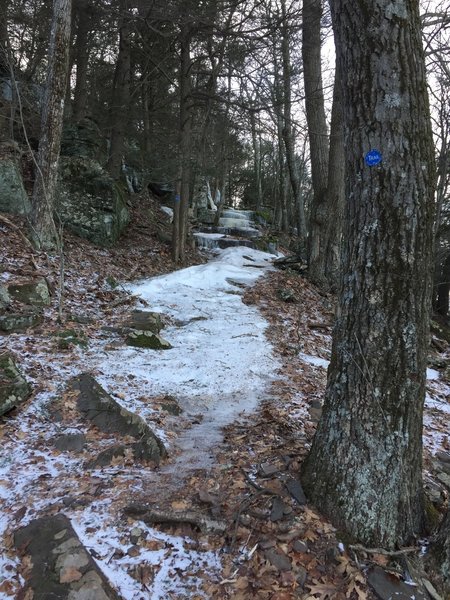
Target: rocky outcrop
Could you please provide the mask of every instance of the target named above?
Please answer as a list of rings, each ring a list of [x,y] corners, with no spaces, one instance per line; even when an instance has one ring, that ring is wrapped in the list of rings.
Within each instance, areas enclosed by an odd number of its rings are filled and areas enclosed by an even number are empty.
[[[50,292],[47,284],[44,278],[38,278],[34,280],[22,283],[15,283],[8,285],[7,291],[10,296],[23,304],[42,307],[43,306],[47,306],[51,304]]]
[[[119,596],[109,583],[77,536],[68,518],[61,514],[45,517],[34,520],[28,525],[17,530],[14,535],[14,545],[28,566],[23,572],[25,576],[25,583],[18,597],[23,598],[56,598],[60,600],[121,600]]]
[[[76,392],[76,400],[77,408],[86,419],[90,421],[100,430],[107,433],[119,434],[124,437],[130,436],[136,440],[130,447],[136,459],[149,460],[157,464],[168,454],[162,442],[152,431],[142,418],[126,409],[116,402],[96,381],[89,373],[84,373],[72,379],[69,383],[69,389]]]
[[[116,241],[129,221],[129,213],[125,203],[123,192],[104,169],[93,159],[82,157],[67,157],[61,157],[60,166],[60,174],[58,190],[58,216],[67,228],[77,235],[103,247],[110,246]]]
[[[32,311],[25,312],[0,314],[0,331],[7,333],[22,331],[40,324],[43,320],[43,316],[42,312]]]
[[[31,203],[25,189],[18,157],[18,149],[17,145],[11,142],[4,142],[0,144],[0,212],[4,212],[21,215],[28,214],[31,210]]]
[[[12,355],[8,352],[3,352],[0,356],[0,414],[1,416],[17,406],[29,397],[31,393],[31,388],[21,373],[16,365]]]
[[[11,299],[8,293],[6,285],[0,283],[0,310],[5,309],[11,303]]]

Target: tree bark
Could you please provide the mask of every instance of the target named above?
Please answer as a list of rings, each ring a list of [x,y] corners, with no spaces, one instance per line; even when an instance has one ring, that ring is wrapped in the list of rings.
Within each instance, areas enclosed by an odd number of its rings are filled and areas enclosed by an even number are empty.
[[[446,516],[443,521],[433,544],[431,547],[431,553],[430,553],[433,570],[436,568],[443,580],[444,593],[450,594],[450,510],[448,510]],[[443,596],[447,598],[449,596]]]
[[[190,25],[183,18],[180,27],[180,123],[180,139],[179,143],[180,167],[179,205],[174,212],[172,257],[175,262],[179,261],[184,262],[187,231],[190,182],[190,163],[192,139],[192,94],[191,71],[192,64],[190,55],[191,33]],[[174,238],[176,234],[178,239]]]
[[[58,168],[64,109],[64,103],[68,70],[71,20],[71,0],[54,0],[52,25],[49,55],[48,74],[43,107],[36,176],[33,191],[32,201],[31,232],[34,243],[42,250],[51,250],[57,247],[58,235],[54,219],[55,199],[58,175]]]
[[[331,4],[339,65],[341,69],[346,153],[346,230],[338,314],[333,337],[333,347],[323,414],[303,470],[304,484],[313,502],[352,536],[366,544],[390,547],[406,543],[421,531],[423,519],[422,476],[422,419],[430,310],[435,172],[418,1],[393,3],[389,0],[353,3],[333,0]],[[376,166],[366,165],[365,156],[370,149],[379,149],[383,160]]]
[[[313,193],[309,221],[309,234],[308,253],[309,271],[311,278],[319,284],[324,285],[324,273],[327,219],[326,198],[328,171],[329,148],[328,133],[325,112],[322,76],[321,49],[321,32],[322,0],[303,0],[302,40],[302,52],[305,93],[305,105],[310,151],[311,174]]]
[[[111,111],[111,130],[110,149],[108,163],[108,170],[111,176],[116,180],[120,177],[124,145],[128,121],[128,113],[130,102],[131,53],[130,43],[131,29],[131,16],[128,10],[128,0],[121,0],[119,6],[120,13],[119,22],[119,48],[114,79],[113,93]]]
[[[89,55],[88,35],[90,30],[90,23],[92,16],[91,11],[88,11],[88,0],[78,0],[76,7],[76,13],[77,24],[75,48],[76,79],[75,83],[73,107],[73,119],[77,122],[81,120],[86,116],[87,96],[87,79]]]
[[[306,241],[307,233],[303,199],[301,193],[298,169],[296,164],[295,155],[294,136],[292,124],[291,103],[291,65],[289,45],[289,26],[285,0],[281,0],[281,6],[283,23],[282,28],[281,48],[282,52],[283,90],[283,118],[284,122],[283,133],[283,138],[285,146],[286,161],[293,195],[293,202],[296,207],[297,215],[297,233],[299,240],[300,254],[306,247]]]

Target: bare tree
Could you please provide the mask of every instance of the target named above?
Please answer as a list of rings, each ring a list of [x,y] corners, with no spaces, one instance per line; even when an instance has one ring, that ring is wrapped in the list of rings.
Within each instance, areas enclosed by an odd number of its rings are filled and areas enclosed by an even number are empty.
[[[71,19],[71,0],[54,0],[49,56],[47,82],[43,105],[41,131],[38,156],[36,165],[37,171],[33,191],[32,204],[31,231],[33,240],[36,246],[44,250],[51,250],[57,246],[58,234],[54,219],[54,212],[56,205],[56,192],[61,138],[64,110],[64,102],[68,72]]]

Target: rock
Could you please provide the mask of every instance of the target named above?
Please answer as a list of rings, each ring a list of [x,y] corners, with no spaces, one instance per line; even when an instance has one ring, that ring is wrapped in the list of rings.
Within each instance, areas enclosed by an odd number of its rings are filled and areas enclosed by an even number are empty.
[[[143,529],[138,527],[133,527],[130,532],[130,541],[132,545],[138,545],[140,541],[142,541],[144,534],[145,533]]]
[[[137,442],[132,447],[135,458],[152,461],[158,464],[161,458],[168,455],[162,442],[151,430],[142,418],[124,408],[113,399],[95,380],[88,372],[72,379],[69,383],[69,389],[77,391],[77,407],[84,417],[90,421],[103,432],[114,433],[135,438]]]
[[[11,303],[11,299],[8,293],[7,288],[4,284],[0,283],[0,309],[4,309],[5,308]]]
[[[125,322],[125,326],[135,330],[144,331],[149,331],[155,334],[159,334],[163,326],[160,313],[152,312],[150,311],[134,310]]]
[[[23,589],[18,593],[21,598],[57,598],[61,600],[120,600],[119,596],[111,587],[109,583],[77,536],[68,518],[61,514],[39,518],[14,533],[14,545],[23,558],[26,558],[27,569],[23,571],[25,581]]]
[[[303,505],[307,503],[306,497],[302,487],[300,481],[293,479],[288,479],[285,483],[287,489],[290,494],[296,500],[298,504]]]
[[[56,438],[54,444],[57,450],[64,452],[70,452],[79,453],[83,451],[84,446],[86,443],[86,438],[84,434],[78,433],[70,433],[66,434],[62,434]]]
[[[107,247],[116,242],[122,232],[129,222],[129,213],[125,202],[123,193],[120,188],[98,162],[92,159],[80,157],[62,157],[60,164],[60,174],[58,188],[59,203],[57,209],[60,217],[67,228],[77,235],[87,239],[100,246]]]
[[[307,571],[303,566],[299,565],[296,569],[296,580],[299,586],[303,587],[306,582],[307,578]]]
[[[8,287],[8,292],[10,296],[22,303],[37,306],[47,306],[51,304],[50,291],[44,278],[39,278],[34,281],[18,284],[10,284]]]
[[[0,315],[0,331],[7,332],[23,331],[29,328],[40,324],[43,320],[43,313],[35,311],[34,312],[20,313],[9,313]]]
[[[153,349],[171,349],[172,345],[166,340],[160,336],[149,331],[142,331],[136,330],[128,335],[126,341],[127,345],[135,347]]]
[[[369,585],[380,600],[411,600],[426,600],[426,596],[415,586],[409,585],[403,581],[382,569],[381,567],[375,566],[368,570],[367,580]]]
[[[438,451],[437,451],[435,457],[442,463],[450,464],[450,452]]]
[[[31,213],[31,203],[25,190],[22,176],[17,159],[12,156],[10,157],[3,157],[0,161],[0,212],[12,213],[13,214],[25,215]]]
[[[116,444],[99,453],[95,459],[87,463],[86,468],[90,469],[94,468],[103,467],[109,465],[114,458],[121,457],[125,457],[126,447],[124,444]]]
[[[57,345],[58,349],[65,350],[70,348],[75,345],[84,348],[88,347],[87,340],[83,332],[80,332],[73,329],[67,329],[56,333],[57,341]]]
[[[436,479],[449,489],[450,489],[450,474],[448,474],[444,472],[440,472],[436,474]]]
[[[280,571],[291,571],[292,567],[291,563],[288,557],[280,552],[274,549],[269,549],[265,551],[265,556],[268,561],[276,568]]]
[[[284,515],[285,504],[284,503],[279,497],[275,497],[273,501],[270,515],[270,519],[273,523],[282,519]]]
[[[292,545],[293,550],[300,553],[305,553],[308,551],[308,547],[307,543],[301,540],[295,540]]]
[[[17,367],[10,353],[6,352],[0,354],[0,415],[3,415],[27,399],[31,393],[31,388]]]
[[[175,416],[179,416],[183,411],[176,399],[170,395],[166,395],[161,403],[161,408],[171,415]]]
[[[294,291],[290,288],[278,288],[277,293],[278,297],[285,302],[290,303],[294,303],[298,302],[298,300],[296,296]]]
[[[61,156],[79,157],[102,161],[104,158],[101,147],[102,134],[97,124],[93,119],[86,117],[76,123],[65,124],[62,136],[61,147]]]

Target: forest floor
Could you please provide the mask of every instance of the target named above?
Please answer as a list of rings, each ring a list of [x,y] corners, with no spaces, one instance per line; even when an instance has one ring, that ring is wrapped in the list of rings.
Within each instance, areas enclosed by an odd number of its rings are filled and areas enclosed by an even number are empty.
[[[240,284],[229,294],[260,312],[254,333],[241,336],[258,338],[259,318],[266,322],[261,343],[274,357],[273,373],[268,371],[259,403],[224,426],[222,439],[213,440],[204,465],[179,462],[187,446],[178,444],[204,418],[200,413],[175,416],[163,408],[168,402],[177,405],[177,393],[146,395],[146,418],[167,446],[169,456],[161,466],[138,463],[128,453],[103,468],[86,468],[86,457],[68,456],[52,447],[50,438],[56,431],[45,407],[55,395],[63,398],[70,410],[70,396],[65,395],[64,379],[91,366],[95,376],[100,375],[97,360],[75,344],[63,349],[57,346],[58,332],[70,328],[92,348],[114,353],[117,342],[105,335],[105,328],[119,326],[138,302],[125,284],[174,271],[169,248],[160,232],[170,230],[167,220],[154,201],[141,201],[133,207],[133,220],[125,236],[113,250],[99,249],[67,233],[64,245],[64,295],[60,296],[60,258],[32,251],[22,236],[20,219],[14,218],[17,229],[0,220],[2,279],[11,280],[44,277],[53,291],[53,305],[46,310],[44,323],[28,333],[0,337],[0,349],[12,350],[34,390],[30,400],[7,415],[0,425],[0,501],[3,505],[0,525],[5,551],[0,556],[0,599],[19,597],[29,572],[13,546],[13,532],[40,515],[63,512],[70,517],[85,546],[125,600],[254,598],[272,600],[370,599],[377,597],[368,585],[367,576],[380,566],[387,569],[395,581],[402,579],[406,569],[402,559],[343,545],[339,532],[304,499],[299,480],[300,465],[308,451],[320,414],[331,344],[334,297],[321,293],[297,272],[268,269],[251,286]],[[447,491],[435,478],[434,455],[449,450],[448,425],[450,388],[442,373],[430,368],[424,436],[426,481],[444,510]],[[128,392],[138,394],[135,374],[125,379],[98,380],[116,400],[131,408]],[[130,506],[155,507],[163,523],[149,526],[142,521],[144,512],[130,510]],[[88,446],[102,447],[103,434],[91,426],[87,432]],[[193,250],[188,253],[188,265],[204,264],[208,257]],[[19,461],[33,475],[15,475],[14,461]],[[203,526],[206,516],[221,528],[219,534]],[[248,395],[255,387],[249,374]],[[248,261],[261,260],[249,251]],[[206,382],[209,358],[205,347]],[[442,348],[442,355],[448,358],[448,349]]]

